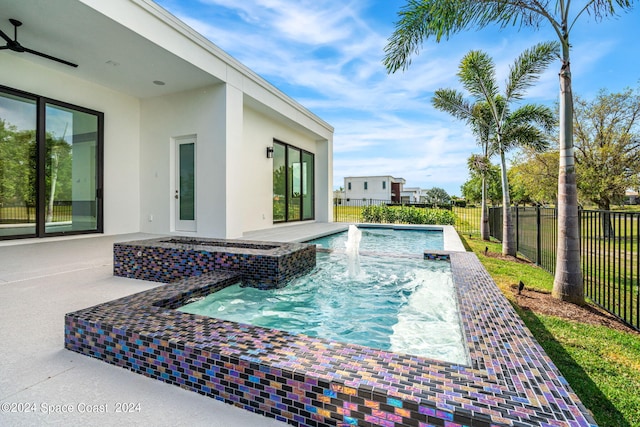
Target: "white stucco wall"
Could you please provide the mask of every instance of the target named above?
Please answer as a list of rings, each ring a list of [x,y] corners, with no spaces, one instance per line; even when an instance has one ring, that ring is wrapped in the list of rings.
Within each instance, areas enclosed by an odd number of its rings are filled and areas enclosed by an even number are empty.
[[[330,161],[328,141],[317,143],[315,134],[303,132],[274,118],[261,113],[245,105],[242,92],[232,85],[220,84],[203,89],[141,100],[141,232],[191,234],[175,229],[173,216],[175,183],[174,155],[172,141],[180,136],[195,135],[197,139],[196,171],[197,175],[196,217],[197,229],[193,234],[205,237],[219,237],[234,238],[241,237],[243,232],[271,227],[273,223],[272,210],[272,160],[266,157],[266,146],[273,146],[273,138],[314,153],[316,164],[316,219],[326,221],[329,217],[327,203],[330,185],[327,166]]]
[[[174,221],[175,161],[174,145],[175,138],[192,135],[196,135],[196,171],[197,177],[196,192],[196,212],[197,234],[202,236],[225,237],[225,146],[225,85],[217,85],[193,91],[146,99],[141,102],[141,162],[140,166],[141,184],[141,231],[153,233],[166,233],[175,231]]]
[[[2,54],[0,58],[0,84],[15,89],[102,112],[104,113],[104,230],[105,234],[115,234],[136,232],[140,230],[140,210],[139,206],[140,188],[138,174],[140,158],[139,133],[140,105],[138,99],[114,91],[88,81],[76,78],[55,68],[44,67],[10,54]]]
[[[317,186],[318,174],[324,172],[318,168],[318,158],[323,155],[319,151],[315,139],[310,135],[306,135],[291,128],[250,108],[244,107],[244,153],[243,178],[241,192],[243,196],[242,214],[244,218],[244,231],[248,231],[267,228],[273,226],[273,159],[266,158],[266,148],[273,145],[274,139],[305,150],[315,155],[316,171],[316,205],[319,199]]]
[[[360,200],[365,199],[369,199],[391,201],[391,188],[392,178],[389,176],[369,176],[367,177],[345,177],[345,197],[348,199]],[[364,183],[367,182],[367,190],[364,189]],[[384,190],[382,187],[382,182],[386,182]],[[349,183],[351,183],[351,189],[349,189]]]

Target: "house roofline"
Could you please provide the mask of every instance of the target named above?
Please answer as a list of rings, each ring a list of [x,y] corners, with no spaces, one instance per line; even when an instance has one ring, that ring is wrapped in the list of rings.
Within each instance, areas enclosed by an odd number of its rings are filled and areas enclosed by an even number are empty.
[[[161,6],[150,0],[129,0],[133,3],[137,5],[194,43],[222,61],[230,67],[266,90],[271,94],[287,104],[303,115],[319,124],[330,133],[334,133],[334,127],[328,123],[273,85],[209,40],[201,34]],[[206,69],[202,71],[209,72]]]

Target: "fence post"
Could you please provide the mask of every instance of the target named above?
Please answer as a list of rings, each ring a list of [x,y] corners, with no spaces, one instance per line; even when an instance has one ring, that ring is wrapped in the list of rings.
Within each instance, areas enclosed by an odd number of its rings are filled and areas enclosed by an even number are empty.
[[[519,229],[520,231],[519,224],[519,208],[516,204],[515,207],[516,220],[515,229],[516,247],[516,251],[519,251],[520,248],[519,243],[519,234],[520,236]],[[511,211],[512,207],[509,207],[509,211]]]
[[[536,265],[540,266],[541,252],[541,212],[540,205],[536,205]]]
[[[337,198],[334,197],[333,200],[333,221],[336,222],[337,222]]]

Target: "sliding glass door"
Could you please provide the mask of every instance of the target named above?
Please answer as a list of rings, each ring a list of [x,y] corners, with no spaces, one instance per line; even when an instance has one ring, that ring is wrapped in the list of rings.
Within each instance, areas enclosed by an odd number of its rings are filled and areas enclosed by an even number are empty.
[[[73,233],[102,232],[102,113],[31,95],[0,88],[0,238],[40,237]]]
[[[299,148],[274,140],[273,155],[273,222],[284,222],[314,219],[314,155]]]
[[[0,239],[15,236],[21,236],[32,237],[36,235],[36,166],[37,162],[36,145],[37,99],[0,92]]]
[[[98,119],[96,115],[47,103],[46,108],[46,132],[44,192],[45,196],[44,216],[45,220],[45,234],[54,233],[97,230],[98,226],[98,149]]]

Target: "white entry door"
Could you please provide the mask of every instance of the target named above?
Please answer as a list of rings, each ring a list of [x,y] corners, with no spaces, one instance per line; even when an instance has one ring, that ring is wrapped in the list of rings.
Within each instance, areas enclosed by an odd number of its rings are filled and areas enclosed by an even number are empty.
[[[196,137],[189,137],[187,138],[176,139],[175,147],[176,171],[174,195],[175,203],[175,231],[196,231],[196,165],[195,161],[196,147]]]

